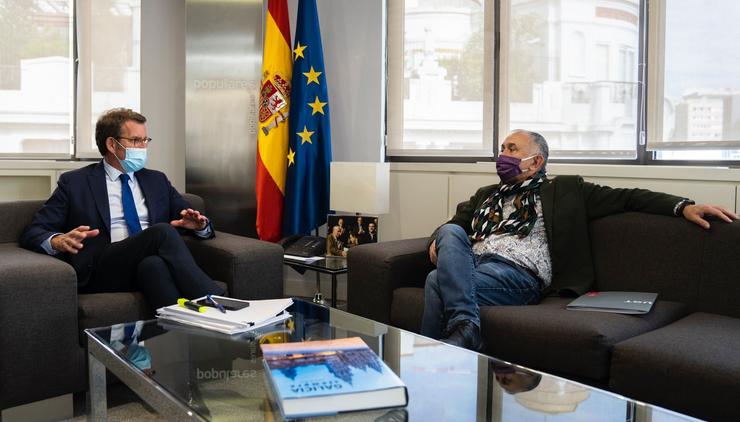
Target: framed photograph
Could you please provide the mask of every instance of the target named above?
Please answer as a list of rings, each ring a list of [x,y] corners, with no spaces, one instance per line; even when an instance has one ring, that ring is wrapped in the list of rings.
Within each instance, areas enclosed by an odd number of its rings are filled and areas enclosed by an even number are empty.
[[[378,242],[378,217],[366,215],[349,215],[331,214],[327,216],[327,239],[326,252],[327,256],[346,256],[348,250],[353,247],[361,244]]]

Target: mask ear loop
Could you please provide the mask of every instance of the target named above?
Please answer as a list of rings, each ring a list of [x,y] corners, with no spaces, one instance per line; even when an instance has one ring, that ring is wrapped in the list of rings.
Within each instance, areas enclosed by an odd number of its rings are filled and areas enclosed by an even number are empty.
[[[520,161],[523,161],[531,159],[536,157],[540,154],[534,154],[534,155],[527,157]],[[530,166],[527,170],[528,171],[532,171],[533,169],[534,168]],[[534,160],[533,163],[534,165]]]

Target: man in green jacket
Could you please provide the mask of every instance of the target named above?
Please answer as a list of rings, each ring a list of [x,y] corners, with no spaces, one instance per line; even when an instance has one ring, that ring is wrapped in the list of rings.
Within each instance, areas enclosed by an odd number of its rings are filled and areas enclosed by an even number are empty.
[[[585,293],[594,279],[588,224],[590,220],[617,213],[633,211],[682,217],[708,230],[710,223],[703,218],[709,216],[728,222],[739,219],[737,215],[721,206],[699,205],[686,198],[640,189],[615,189],[586,182],[579,176],[561,176],[548,180],[545,171],[549,151],[547,143],[541,134],[518,129],[503,141],[496,165],[501,183],[480,188],[469,200],[458,205],[455,216],[432,234],[429,247],[430,260],[438,267],[428,275],[425,287],[425,306],[421,333],[461,347],[477,350],[481,347],[479,305],[524,305],[538,302],[544,291]]]

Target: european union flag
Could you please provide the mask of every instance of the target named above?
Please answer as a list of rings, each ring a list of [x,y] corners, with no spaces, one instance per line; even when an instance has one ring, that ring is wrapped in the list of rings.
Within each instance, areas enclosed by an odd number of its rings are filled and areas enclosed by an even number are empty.
[[[283,236],[298,234],[308,234],[310,230],[324,224],[329,208],[329,174],[332,157],[329,112],[329,103],[316,0],[299,0],[293,55],[292,88],[289,121],[289,136],[283,224]]]

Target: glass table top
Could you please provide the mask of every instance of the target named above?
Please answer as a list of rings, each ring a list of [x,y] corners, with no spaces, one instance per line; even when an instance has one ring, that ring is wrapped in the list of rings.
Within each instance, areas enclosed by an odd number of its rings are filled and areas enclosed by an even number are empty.
[[[302,260],[292,259],[286,256],[284,259],[284,264],[290,266],[304,268],[330,274],[339,274],[347,272],[347,257],[342,257],[327,256],[314,260],[309,259],[307,260]]]
[[[87,330],[92,339],[103,345],[103,349],[135,369],[138,377],[146,377],[168,392],[170,397],[206,420],[281,420],[280,413],[269,392],[269,382],[263,366],[260,344],[291,341],[316,340],[360,336],[407,385],[409,401],[405,408],[364,411],[314,419],[373,421],[472,421],[476,420],[533,421],[646,421],[661,422],[694,420],[689,417],[638,402],[595,388],[514,365],[328,307],[295,299],[289,311],[294,316],[285,322],[240,335],[230,336],[206,330],[155,320]],[[130,342],[135,336],[139,342]]]

